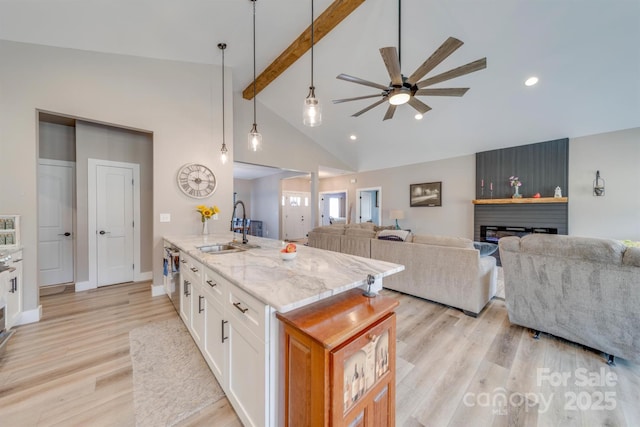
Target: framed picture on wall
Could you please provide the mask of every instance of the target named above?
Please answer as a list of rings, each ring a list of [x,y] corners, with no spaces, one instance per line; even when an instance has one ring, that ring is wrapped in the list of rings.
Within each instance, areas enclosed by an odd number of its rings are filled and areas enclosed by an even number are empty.
[[[441,182],[431,182],[433,183],[410,184],[410,207],[429,207],[442,206],[442,193]]]

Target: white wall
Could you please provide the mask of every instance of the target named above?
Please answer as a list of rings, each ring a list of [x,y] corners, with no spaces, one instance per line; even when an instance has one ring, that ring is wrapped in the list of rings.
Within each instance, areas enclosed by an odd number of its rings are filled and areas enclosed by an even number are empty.
[[[200,223],[195,206],[201,203],[216,204],[221,208],[221,220],[210,223],[210,230],[227,230],[231,216],[233,183],[232,173],[233,157],[226,165],[222,165],[217,154],[222,141],[221,124],[221,71],[219,67],[50,47],[4,41],[0,41],[0,149],[3,165],[0,169],[0,180],[4,187],[0,194],[0,212],[21,214],[25,264],[24,287],[24,310],[36,309],[39,303],[37,289],[37,192],[36,169],[38,154],[36,133],[38,129],[36,109],[153,132],[154,169],[153,182],[153,272],[156,285],[162,282],[162,236],[199,232]],[[176,185],[176,173],[180,166],[189,162],[203,163],[213,170],[218,180],[218,188],[213,197],[199,201],[183,195]],[[226,104],[227,136],[232,141],[232,103],[230,98]],[[159,213],[171,213],[172,223],[159,223]],[[231,78],[227,78],[225,92],[231,95]]]
[[[443,160],[342,176],[333,178],[321,179],[319,187],[319,192],[347,189],[349,202],[347,213],[351,205],[351,222],[354,222],[356,209],[356,189],[381,186],[382,225],[394,225],[395,221],[389,219],[390,210],[400,209],[404,211],[405,219],[398,222],[403,229],[411,229],[414,234],[426,234],[447,235],[473,238],[473,218],[474,212],[471,200],[475,197],[475,155],[471,155]],[[442,181],[442,207],[409,207],[409,184]],[[356,179],[356,183],[351,183],[351,179]]]
[[[263,138],[263,147],[262,151],[253,152],[248,150],[247,136],[253,122],[253,101],[248,101],[242,98],[241,93],[236,93],[234,100],[234,160],[247,163],[269,166],[290,170],[318,173],[318,165],[343,170],[354,170],[352,168],[317,144],[265,107],[259,101],[260,96],[257,97],[257,119],[258,129]]]
[[[626,130],[570,139],[569,154],[569,234],[574,235],[623,239],[640,240],[640,128]],[[605,182],[605,195],[601,197],[593,196],[593,182],[598,169]]]

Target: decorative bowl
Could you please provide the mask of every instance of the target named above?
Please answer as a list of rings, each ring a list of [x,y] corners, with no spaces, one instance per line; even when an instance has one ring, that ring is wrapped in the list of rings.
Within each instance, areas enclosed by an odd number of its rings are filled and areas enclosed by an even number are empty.
[[[297,256],[297,252],[284,252],[280,251],[280,255],[281,259],[286,260],[293,260]]]

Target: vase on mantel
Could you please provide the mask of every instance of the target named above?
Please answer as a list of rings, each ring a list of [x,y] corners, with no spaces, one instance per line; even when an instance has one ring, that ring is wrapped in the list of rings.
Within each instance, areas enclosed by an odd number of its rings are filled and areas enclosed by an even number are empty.
[[[513,195],[512,198],[521,198],[522,196],[519,192],[519,186],[515,185],[514,188],[515,190]]]
[[[202,235],[207,235],[209,234],[208,229],[208,220],[207,222],[206,220],[202,222]]]

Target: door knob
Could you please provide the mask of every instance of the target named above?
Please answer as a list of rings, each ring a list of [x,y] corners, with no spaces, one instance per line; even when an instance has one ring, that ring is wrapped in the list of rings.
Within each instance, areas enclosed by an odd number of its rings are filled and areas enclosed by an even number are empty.
[[[100,230],[99,233],[101,235],[110,234],[110,232],[107,232],[103,230]]]
[[[58,234],[58,236],[63,236],[68,237],[72,234],[70,232],[66,232],[62,234]]]

